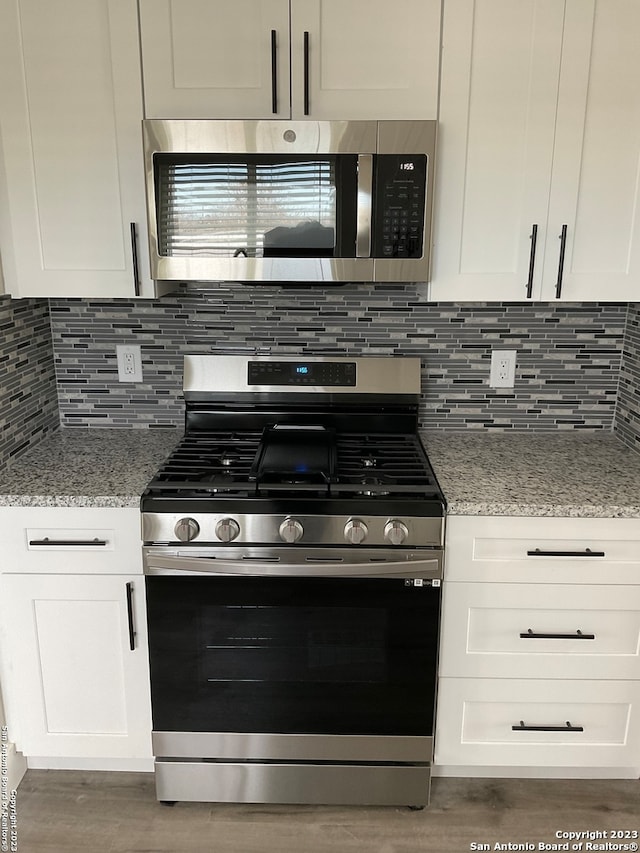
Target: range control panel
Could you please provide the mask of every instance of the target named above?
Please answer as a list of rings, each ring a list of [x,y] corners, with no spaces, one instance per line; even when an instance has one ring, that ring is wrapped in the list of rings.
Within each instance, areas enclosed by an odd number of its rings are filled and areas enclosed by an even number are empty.
[[[356,362],[309,361],[301,360],[299,361],[249,361],[248,366],[248,384],[256,386],[337,386],[352,387],[356,385]]]
[[[376,158],[374,196],[375,220],[373,224],[373,257],[384,258],[420,258],[423,254],[427,168],[427,155],[399,155],[379,154]]]

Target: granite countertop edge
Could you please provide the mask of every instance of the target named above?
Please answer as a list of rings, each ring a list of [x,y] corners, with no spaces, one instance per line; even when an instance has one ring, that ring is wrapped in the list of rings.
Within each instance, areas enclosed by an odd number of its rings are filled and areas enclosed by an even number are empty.
[[[22,495],[0,494],[0,506],[27,507],[60,507],[97,508],[140,508],[140,495],[68,495],[64,494]]]
[[[478,503],[459,501],[449,501],[447,508],[447,516],[488,516],[590,518],[640,518],[640,505],[619,506],[607,504],[598,505],[590,504],[585,505],[579,504],[566,505],[556,504],[525,504],[490,502]]]

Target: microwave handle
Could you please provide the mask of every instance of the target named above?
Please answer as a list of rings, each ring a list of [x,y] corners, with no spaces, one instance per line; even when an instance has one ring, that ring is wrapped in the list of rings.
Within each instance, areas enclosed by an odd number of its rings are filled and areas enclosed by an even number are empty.
[[[373,173],[373,155],[367,154],[359,154],[357,160],[357,221],[356,244],[356,258],[367,258],[371,256],[372,195]]]

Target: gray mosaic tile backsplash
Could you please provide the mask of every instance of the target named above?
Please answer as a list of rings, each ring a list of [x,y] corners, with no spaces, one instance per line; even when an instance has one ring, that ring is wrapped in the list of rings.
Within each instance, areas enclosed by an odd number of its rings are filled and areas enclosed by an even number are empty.
[[[188,294],[156,300],[109,301],[51,300],[51,315],[61,417],[65,426],[167,427],[182,424],[183,411],[181,391],[183,353],[210,352],[212,347],[249,346],[271,347],[273,353],[394,354],[420,356],[423,360],[422,427],[442,429],[612,430],[627,313],[626,304],[454,304],[421,302],[419,285],[356,285],[318,290],[302,288],[248,287],[228,284],[207,293]],[[517,349],[515,388],[496,390],[488,387],[491,348]],[[115,346],[121,342],[142,346],[144,382],[140,384],[118,384]]]
[[[59,426],[56,387],[48,306],[47,301],[34,299],[12,300],[6,296],[0,296],[0,471],[12,460]]]
[[[619,382],[617,406],[615,420],[615,432],[626,444],[640,451],[640,303],[629,305],[624,343],[624,349]]]

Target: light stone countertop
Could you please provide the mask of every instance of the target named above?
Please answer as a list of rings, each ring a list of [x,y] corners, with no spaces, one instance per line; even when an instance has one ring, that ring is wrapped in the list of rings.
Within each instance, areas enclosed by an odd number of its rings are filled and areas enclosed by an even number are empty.
[[[560,432],[552,433],[492,433],[428,431],[420,434],[447,502],[449,515],[485,515],[640,518],[640,453],[626,446],[610,433],[594,434]]]
[[[565,516],[570,517],[640,517],[640,455],[609,434],[543,433],[516,433],[444,432],[420,433],[447,501],[449,515]],[[145,486],[182,436],[181,430],[69,429],[57,431],[0,473],[0,506],[88,506],[137,507]]]
[[[0,473],[0,506],[57,506],[138,507],[141,494],[159,466],[168,455],[182,436],[182,431],[177,429],[150,430],[146,429],[70,429],[60,430],[44,440],[16,460],[5,470]]]

